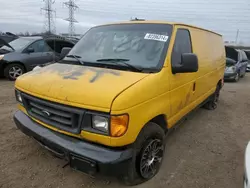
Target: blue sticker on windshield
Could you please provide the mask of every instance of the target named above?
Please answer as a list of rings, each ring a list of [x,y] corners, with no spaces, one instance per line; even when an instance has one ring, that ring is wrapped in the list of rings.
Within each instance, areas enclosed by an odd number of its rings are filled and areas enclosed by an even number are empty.
[[[167,42],[167,41],[169,37],[165,35],[155,34],[147,33],[144,38],[144,39],[149,40],[154,40],[163,42]]]

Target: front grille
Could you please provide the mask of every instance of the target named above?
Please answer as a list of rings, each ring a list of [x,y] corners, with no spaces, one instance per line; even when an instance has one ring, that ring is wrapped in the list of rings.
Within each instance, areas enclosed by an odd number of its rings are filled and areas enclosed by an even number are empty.
[[[76,108],[60,104],[37,98],[26,94],[22,93],[22,96],[25,108],[30,116],[44,123],[57,128],[61,130],[63,130],[74,133],[80,133],[81,125],[83,117],[85,111],[81,109]]]

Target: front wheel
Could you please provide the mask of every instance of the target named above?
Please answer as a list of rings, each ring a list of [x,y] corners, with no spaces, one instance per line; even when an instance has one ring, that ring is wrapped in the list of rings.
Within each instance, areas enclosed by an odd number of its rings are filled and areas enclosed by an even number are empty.
[[[240,77],[239,73],[237,71],[237,73],[234,79],[234,82],[238,82]]]
[[[239,77],[244,78],[245,77],[246,71],[245,69],[244,73]]]
[[[127,185],[131,185],[130,186],[139,184],[149,180],[155,176],[158,172],[160,169],[163,160],[165,147],[165,133],[163,129],[158,125],[154,123],[150,122],[143,128],[136,141],[134,145],[134,155],[127,172],[124,177],[122,177],[123,182]]]
[[[25,73],[25,70],[23,66],[19,64],[10,64],[6,66],[4,70],[4,76],[10,80],[13,81],[17,79],[18,77]]]

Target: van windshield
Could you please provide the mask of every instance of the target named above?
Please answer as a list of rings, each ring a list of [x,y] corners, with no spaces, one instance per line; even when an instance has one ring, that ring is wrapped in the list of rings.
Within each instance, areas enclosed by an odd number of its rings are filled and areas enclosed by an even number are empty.
[[[68,60],[73,61],[72,56],[77,56],[82,62],[86,62],[86,65],[91,66],[95,66],[95,65],[115,63],[115,61],[126,62],[126,64],[132,65],[133,67],[140,68],[136,70],[143,70],[148,69],[154,71],[158,71],[162,68],[166,55],[167,50],[169,45],[169,41],[172,33],[172,26],[167,24],[119,24],[113,25],[100,26],[90,29],[74,47],[63,61]],[[124,67],[125,63],[117,63],[114,68]],[[126,66],[127,68],[130,66]]]

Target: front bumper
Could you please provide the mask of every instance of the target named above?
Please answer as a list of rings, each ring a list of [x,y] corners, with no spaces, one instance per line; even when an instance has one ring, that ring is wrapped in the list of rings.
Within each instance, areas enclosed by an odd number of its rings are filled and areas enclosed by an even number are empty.
[[[100,173],[105,175],[118,176],[122,175],[127,172],[129,164],[132,158],[132,148],[122,149],[111,149],[101,146],[86,142],[82,140],[65,135],[51,130],[46,128],[35,122],[31,119],[25,114],[21,111],[17,111],[14,116],[14,120],[18,128],[25,134],[32,137],[36,140],[44,147],[59,157],[67,160],[72,168],[92,175],[96,173]]]
[[[236,72],[234,73],[224,73],[224,79],[226,80],[230,79],[234,79],[237,73]]]
[[[250,66],[247,66],[246,71],[249,72],[250,72]]]

